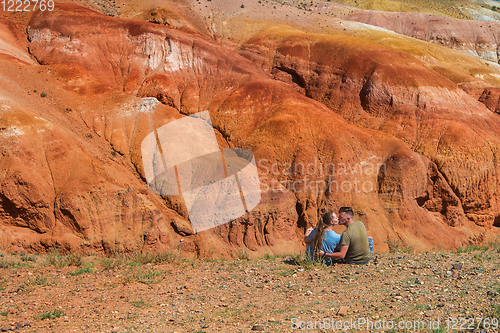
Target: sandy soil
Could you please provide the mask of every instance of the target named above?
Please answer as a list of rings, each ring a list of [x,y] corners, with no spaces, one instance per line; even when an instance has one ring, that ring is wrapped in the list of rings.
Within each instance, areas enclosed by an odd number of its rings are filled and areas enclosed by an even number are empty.
[[[247,332],[258,330],[270,332],[290,332],[301,326],[316,332],[335,331],[327,328],[333,322],[342,324],[342,331],[369,332],[458,332],[454,329],[464,325],[472,329],[462,331],[491,332],[498,331],[499,303],[500,254],[497,249],[464,253],[409,254],[405,253],[378,254],[376,260],[365,266],[339,264],[329,267],[300,261],[299,256],[273,257],[255,259],[217,260],[181,259],[174,254],[108,258],[96,256],[64,255],[19,255],[5,254],[0,257],[0,330],[22,332]],[[491,318],[482,323],[476,318]],[[366,327],[371,323],[384,326]]]

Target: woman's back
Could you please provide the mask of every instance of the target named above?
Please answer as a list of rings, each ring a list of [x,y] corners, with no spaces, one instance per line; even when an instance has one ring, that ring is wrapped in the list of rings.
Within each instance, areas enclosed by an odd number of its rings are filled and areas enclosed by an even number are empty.
[[[341,239],[341,235],[337,234],[334,230],[325,230],[322,244],[321,249],[324,253],[331,253],[335,252],[337,246]],[[308,246],[306,250],[306,254],[311,257],[313,257],[313,247],[311,242],[311,246]],[[308,236],[311,241],[313,240],[317,230],[315,227]],[[328,258],[327,263],[331,262]]]

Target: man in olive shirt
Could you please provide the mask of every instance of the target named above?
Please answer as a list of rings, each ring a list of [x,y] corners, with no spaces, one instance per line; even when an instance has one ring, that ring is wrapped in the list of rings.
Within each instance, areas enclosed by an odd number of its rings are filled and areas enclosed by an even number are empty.
[[[361,221],[353,221],[353,211],[351,207],[341,207],[339,210],[339,224],[346,226],[346,230],[342,234],[339,245],[340,251],[332,253],[324,253],[323,251],[319,251],[319,255],[331,258],[340,259],[347,263],[362,264],[366,264],[372,259],[373,243],[373,238],[368,238],[365,226]]]

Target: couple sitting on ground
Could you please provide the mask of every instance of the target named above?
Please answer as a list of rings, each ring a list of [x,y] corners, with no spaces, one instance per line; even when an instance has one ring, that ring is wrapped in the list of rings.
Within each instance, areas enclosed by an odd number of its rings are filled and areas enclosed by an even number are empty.
[[[360,221],[353,221],[354,214],[351,207],[340,207],[338,217],[331,211],[324,213],[319,222],[317,228],[308,228],[304,239],[307,245],[307,254],[311,257],[324,259],[325,263],[329,265],[336,259],[346,263],[359,264],[366,264],[371,260],[374,246],[374,242],[372,237],[368,237],[364,224]],[[346,226],[345,231],[340,235],[333,231],[333,227],[338,224]]]

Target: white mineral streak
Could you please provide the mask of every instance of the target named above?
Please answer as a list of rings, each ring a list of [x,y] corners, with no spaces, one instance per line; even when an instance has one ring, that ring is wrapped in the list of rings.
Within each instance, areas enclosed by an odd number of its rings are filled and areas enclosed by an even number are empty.
[[[149,69],[154,70],[163,63],[165,58],[170,51],[168,45],[165,41],[164,36],[159,34],[149,33],[145,33],[139,36],[138,36],[135,42],[137,45],[135,54],[140,55],[147,56],[147,65]]]
[[[201,70],[204,64],[204,61],[193,53],[193,49],[191,45],[182,44],[177,41],[170,41],[170,46],[171,50],[170,54],[166,57],[165,70],[173,72],[180,70],[191,69]]]

